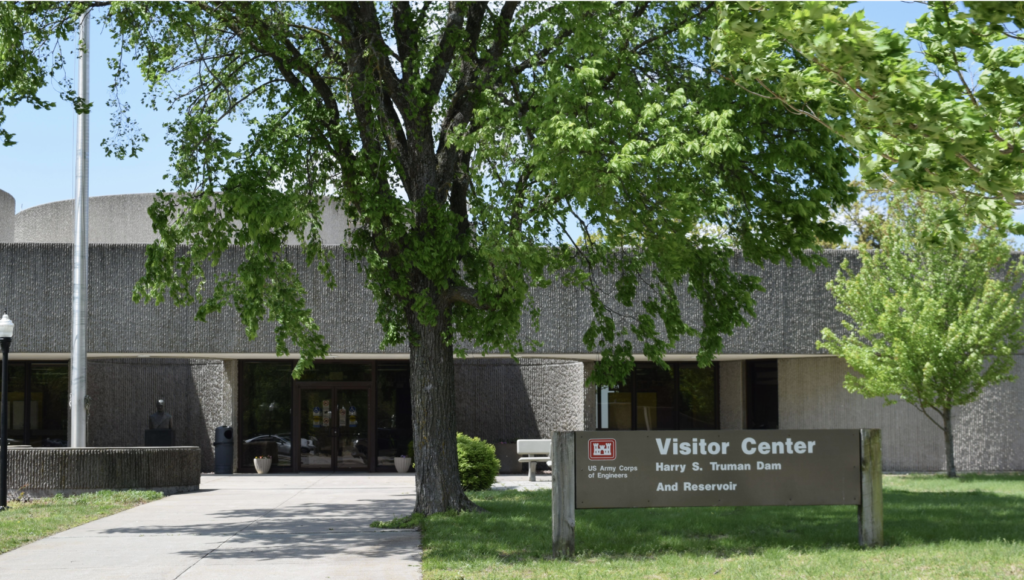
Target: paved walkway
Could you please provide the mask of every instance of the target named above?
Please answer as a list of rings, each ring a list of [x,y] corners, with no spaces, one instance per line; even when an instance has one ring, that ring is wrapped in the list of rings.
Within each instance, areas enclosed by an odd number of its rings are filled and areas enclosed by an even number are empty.
[[[285,578],[320,579],[393,579],[420,578],[420,534],[415,531],[383,531],[367,527],[370,522],[410,514],[415,503],[413,474],[331,475],[262,475],[203,476],[200,492],[175,495],[51,536],[0,556],[0,580],[86,579],[109,580],[183,579],[256,580]]]

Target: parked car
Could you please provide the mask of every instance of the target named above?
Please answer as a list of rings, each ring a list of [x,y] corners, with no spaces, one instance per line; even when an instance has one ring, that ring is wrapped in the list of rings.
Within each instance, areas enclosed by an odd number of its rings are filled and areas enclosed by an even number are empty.
[[[246,440],[245,443],[264,442],[276,442],[279,455],[290,455],[292,449],[290,437],[279,435],[266,434],[256,436]],[[314,445],[307,439],[300,439],[300,449],[301,453],[306,454],[315,449]]]

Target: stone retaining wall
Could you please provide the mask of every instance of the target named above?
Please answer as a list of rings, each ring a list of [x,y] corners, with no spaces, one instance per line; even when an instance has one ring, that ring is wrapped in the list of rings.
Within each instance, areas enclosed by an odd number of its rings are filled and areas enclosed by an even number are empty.
[[[197,491],[200,480],[201,454],[197,447],[131,448],[13,448],[9,448],[8,497],[48,497],[59,493],[71,495],[103,490],[141,489],[159,491],[168,494]]]

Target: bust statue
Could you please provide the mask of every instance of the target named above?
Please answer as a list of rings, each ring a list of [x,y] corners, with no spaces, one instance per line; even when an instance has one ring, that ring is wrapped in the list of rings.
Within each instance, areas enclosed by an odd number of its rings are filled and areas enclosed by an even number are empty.
[[[149,418],[149,425],[151,430],[173,430],[173,421],[170,413],[165,412],[164,407],[164,399],[157,400],[157,412],[150,415]]]

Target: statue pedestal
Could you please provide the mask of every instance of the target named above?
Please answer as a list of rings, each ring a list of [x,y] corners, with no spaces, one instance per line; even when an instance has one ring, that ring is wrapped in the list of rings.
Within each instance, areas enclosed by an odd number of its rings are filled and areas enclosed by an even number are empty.
[[[175,446],[175,432],[170,429],[162,429],[158,430],[148,429],[145,432],[145,447],[170,447]]]

